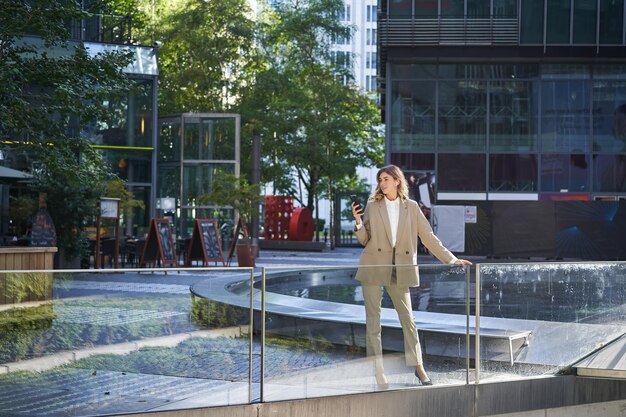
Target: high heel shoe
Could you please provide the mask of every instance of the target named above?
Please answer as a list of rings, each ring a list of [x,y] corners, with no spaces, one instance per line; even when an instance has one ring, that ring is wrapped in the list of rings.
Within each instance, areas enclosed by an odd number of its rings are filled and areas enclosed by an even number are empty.
[[[422,386],[429,386],[433,385],[433,383],[431,379],[423,380],[420,378],[418,373],[416,369],[415,371],[415,376],[419,381]]]
[[[389,383],[385,375],[381,373],[376,373],[376,380],[378,387],[378,388],[383,390],[388,389],[389,385]]]

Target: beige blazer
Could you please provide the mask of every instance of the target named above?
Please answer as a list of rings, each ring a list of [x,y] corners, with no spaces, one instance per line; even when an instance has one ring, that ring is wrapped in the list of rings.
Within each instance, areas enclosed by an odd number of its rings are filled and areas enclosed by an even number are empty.
[[[433,232],[430,224],[423,214],[416,201],[408,199],[400,202],[400,209],[396,242],[396,250],[395,265],[415,265],[411,267],[397,267],[397,286],[402,287],[412,287],[419,286],[419,275],[417,263],[418,236],[434,256],[444,263],[449,264],[457,259],[441,242]],[[355,232],[357,239],[365,247],[361,255],[359,265],[393,265],[393,252],[391,228],[384,198],[378,201],[371,199],[367,203],[362,219],[363,226]],[[359,268],[355,278],[363,283],[385,286],[391,283],[392,267],[370,267]]]

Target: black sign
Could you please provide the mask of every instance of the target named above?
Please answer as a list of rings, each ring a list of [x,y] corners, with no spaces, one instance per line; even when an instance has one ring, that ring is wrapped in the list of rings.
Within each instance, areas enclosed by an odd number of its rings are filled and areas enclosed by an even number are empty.
[[[164,267],[171,264],[177,267],[177,260],[173,238],[169,220],[160,218],[158,219],[152,219],[146,240],[140,264],[142,266],[160,261]]]
[[[218,228],[216,219],[195,219],[191,240],[188,248],[188,252],[186,262],[186,266],[190,266],[193,260],[202,260],[204,265],[211,261],[217,262],[220,261],[225,265],[221,248],[221,243],[219,237]]]
[[[53,247],[57,246],[57,240],[55,228],[51,217],[46,208],[40,208],[33,218],[31,233],[30,245],[40,247]]]

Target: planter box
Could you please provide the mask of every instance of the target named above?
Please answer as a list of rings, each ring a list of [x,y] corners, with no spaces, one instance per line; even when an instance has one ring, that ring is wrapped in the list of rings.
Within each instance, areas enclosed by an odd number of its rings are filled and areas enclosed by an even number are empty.
[[[57,251],[57,247],[16,247],[0,247],[0,271],[25,271],[23,272],[0,272],[0,304],[15,304],[25,302],[52,300],[52,286],[53,272],[33,272],[39,270],[52,270],[54,266],[54,256]]]

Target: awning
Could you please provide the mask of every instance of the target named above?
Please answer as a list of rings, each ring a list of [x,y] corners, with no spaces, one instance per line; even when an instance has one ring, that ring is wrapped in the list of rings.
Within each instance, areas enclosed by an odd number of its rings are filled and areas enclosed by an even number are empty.
[[[31,174],[10,168],[4,166],[0,166],[0,183],[12,183],[16,182],[29,180],[33,178]]]

